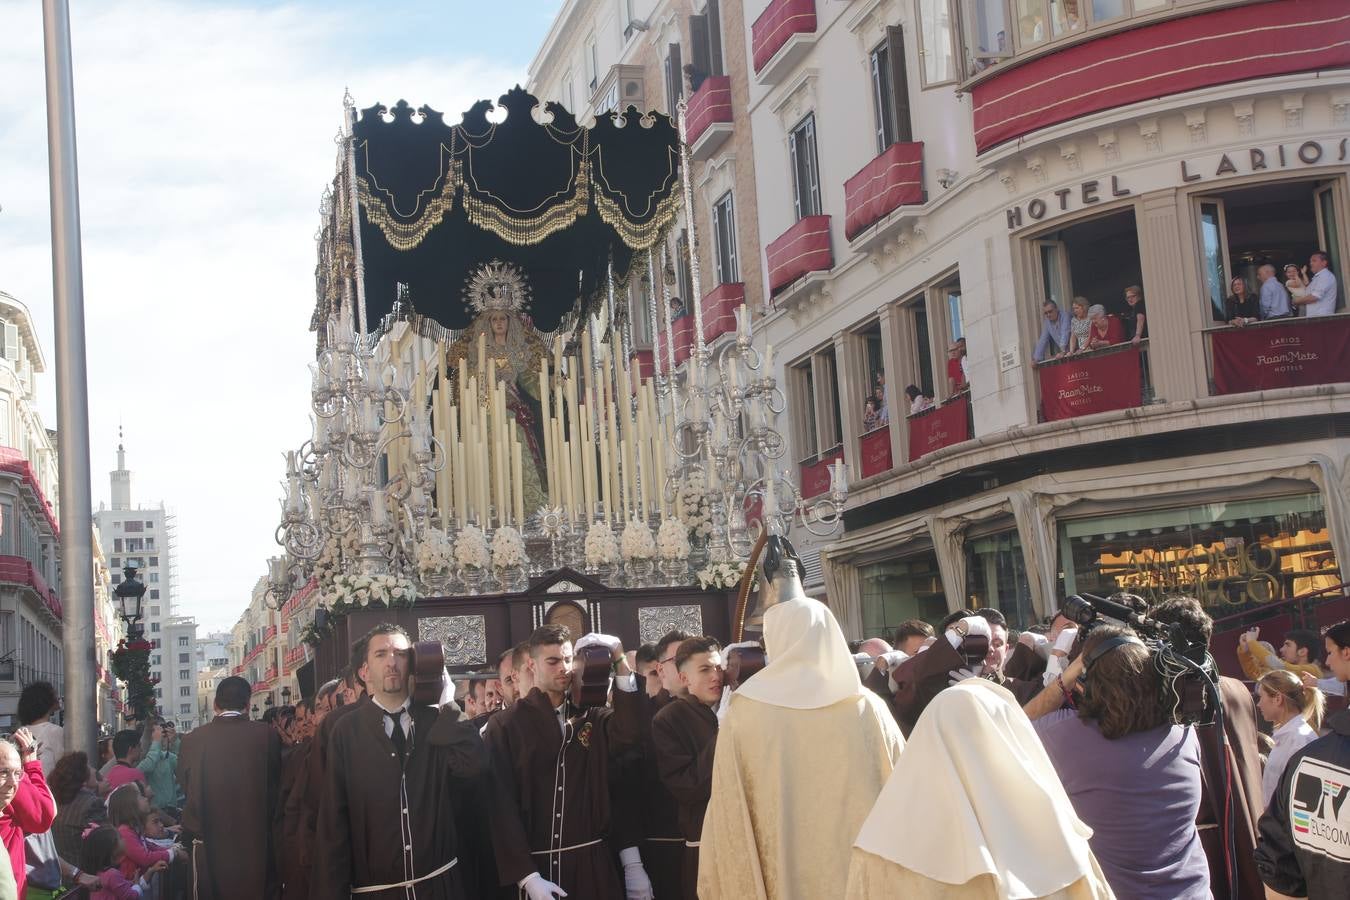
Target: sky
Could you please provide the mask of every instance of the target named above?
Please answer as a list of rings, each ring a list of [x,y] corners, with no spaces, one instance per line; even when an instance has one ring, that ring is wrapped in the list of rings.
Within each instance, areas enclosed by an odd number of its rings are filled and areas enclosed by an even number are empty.
[[[316,235],[321,193],[334,173],[344,88],[361,107],[402,98],[444,111],[452,122],[478,98],[493,98],[520,82],[563,0],[213,2],[201,0],[70,0],[82,227],[94,507],[108,502],[119,424],[123,425],[135,505],[165,505],[177,517],[178,614],[196,616],[200,634],[233,626],[274,554],[285,453],[307,439]],[[56,425],[41,4],[33,0],[0,0],[0,281],[0,289],[28,304],[49,369],[38,381],[39,408],[47,428]]]

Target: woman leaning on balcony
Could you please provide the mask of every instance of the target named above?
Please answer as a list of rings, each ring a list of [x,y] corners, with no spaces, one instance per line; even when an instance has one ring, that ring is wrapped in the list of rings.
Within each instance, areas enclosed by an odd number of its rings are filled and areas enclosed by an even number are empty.
[[[1086,350],[1093,350],[1124,342],[1124,330],[1119,318],[1108,316],[1103,305],[1095,304],[1088,309],[1088,317],[1091,324],[1088,330]]]
[[[1088,349],[1089,333],[1091,326],[1091,321],[1088,316],[1089,302],[1085,297],[1078,296],[1073,298],[1071,305],[1072,317],[1070,324],[1069,354],[1082,352]]]

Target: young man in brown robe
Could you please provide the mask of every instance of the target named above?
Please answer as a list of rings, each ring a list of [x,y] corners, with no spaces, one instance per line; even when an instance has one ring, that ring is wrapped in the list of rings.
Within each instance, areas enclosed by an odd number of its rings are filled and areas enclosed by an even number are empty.
[[[374,900],[457,900],[468,897],[461,885],[457,863],[453,808],[449,798],[451,778],[473,776],[487,769],[487,756],[477,732],[452,701],[439,708],[411,703],[411,641],[401,627],[385,624],[366,635],[366,657],[359,674],[370,692],[370,701],[359,704],[334,727],[327,753],[327,777],[320,809],[312,895],[330,900],[357,895]]]
[[[352,648],[352,657],[358,660],[357,666],[346,666],[339,677],[339,684],[332,697],[329,711],[318,725],[309,755],[307,771],[307,787],[304,800],[304,830],[309,836],[310,853],[303,863],[307,870],[311,869],[315,855],[314,847],[317,836],[319,808],[325,789],[327,774],[327,754],[333,731],[340,720],[355,710],[359,702],[365,699],[365,687],[356,670],[364,660],[365,646],[363,641],[358,641]],[[314,892],[311,878],[309,900],[327,900]]]
[[[659,776],[676,803],[679,827],[683,838],[681,893],[670,897],[696,900],[699,846],[705,812],[711,793],[713,763],[718,725],[716,710],[722,699],[724,681],[722,659],[716,638],[697,637],[682,641],[675,653],[675,665],[687,693],[657,712],[653,720],[653,738]],[[657,898],[663,897],[658,887]]]
[[[290,724],[282,728],[279,735],[283,745],[281,774],[277,809],[275,813],[277,866],[282,883],[281,893],[283,900],[308,900],[308,884],[307,873],[301,862],[304,851],[300,829],[302,800],[307,782],[307,760],[312,732],[312,699],[306,698],[296,704]]]
[[[183,736],[175,776],[186,798],[182,819],[183,835],[193,863],[197,900],[276,900],[279,886],[272,844],[271,816],[277,804],[280,769],[280,743],[276,732],[266,724],[250,721],[246,712],[251,698],[251,687],[245,679],[233,675],[220,681],[214,698],[215,719]]]
[[[575,709],[567,698],[573,676],[573,646],[566,626],[548,625],[536,629],[530,640],[528,669],[535,687],[509,709],[491,719],[488,737],[497,796],[492,813],[493,843],[502,885],[519,887],[530,900],[547,900],[564,895],[587,900],[625,900],[625,881],[634,888],[629,897],[643,893],[638,881],[647,881],[634,847],[621,850],[626,880],[621,882],[609,841],[611,804],[608,770],[612,757],[640,745],[647,707],[624,658],[622,644],[617,638],[589,634],[578,643],[583,647],[595,643],[608,647],[617,675],[611,708]]]

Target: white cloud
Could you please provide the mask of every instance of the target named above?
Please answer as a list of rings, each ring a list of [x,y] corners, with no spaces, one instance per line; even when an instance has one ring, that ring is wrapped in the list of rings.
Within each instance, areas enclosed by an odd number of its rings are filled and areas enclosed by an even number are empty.
[[[179,612],[195,616],[205,628],[229,627],[273,553],[283,452],[306,437],[315,233],[320,195],[334,168],[343,89],[349,87],[360,105],[403,98],[454,113],[525,78],[523,69],[472,54],[489,52],[472,34],[448,35],[441,49],[419,39],[412,50],[368,44],[359,12],[326,6],[208,7],[200,2],[73,2],[72,17],[81,190],[95,504],[106,499],[119,419],[124,423],[137,503],[164,503],[178,515]],[[39,4],[0,0],[0,32],[6,35],[0,80],[0,286],[32,308],[50,368],[53,359],[44,94]],[[42,380],[44,419],[55,427],[51,373]],[[514,34],[528,53],[548,24],[529,18],[539,34]]]

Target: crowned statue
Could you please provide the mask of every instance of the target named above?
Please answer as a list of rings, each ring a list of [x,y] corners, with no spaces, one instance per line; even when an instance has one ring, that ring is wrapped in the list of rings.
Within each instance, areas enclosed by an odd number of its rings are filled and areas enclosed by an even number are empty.
[[[448,370],[453,373],[464,360],[469,376],[477,376],[480,385],[485,384],[490,370],[506,390],[508,415],[517,438],[526,452],[522,469],[524,508],[529,511],[546,505],[547,490],[540,394],[540,362],[549,349],[545,339],[534,327],[528,313],[529,289],[523,273],[514,265],[495,260],[484,265],[468,279],[464,292],[465,303],[474,314],[473,320],[447,348]],[[488,371],[480,372],[479,342],[485,342],[487,352],[481,363]]]

